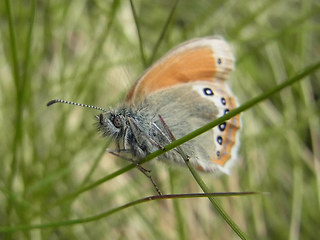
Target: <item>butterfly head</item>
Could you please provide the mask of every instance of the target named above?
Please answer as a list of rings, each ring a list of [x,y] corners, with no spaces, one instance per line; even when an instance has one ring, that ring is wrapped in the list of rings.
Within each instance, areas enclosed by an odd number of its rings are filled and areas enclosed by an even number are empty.
[[[129,116],[123,111],[110,111],[106,112],[103,112],[96,116],[98,129],[103,135],[104,136],[109,136],[116,139],[122,136],[127,129],[128,127],[128,120]]]
[[[127,131],[128,125],[128,118],[132,115],[128,112],[126,108],[123,108],[117,111],[108,110],[110,111],[108,111],[100,107],[73,102],[59,99],[48,101],[47,106],[50,106],[57,103],[61,103],[74,105],[82,107],[90,108],[102,111],[99,115],[96,116],[97,122],[98,130],[102,132],[103,136],[109,136],[112,138],[119,138]]]

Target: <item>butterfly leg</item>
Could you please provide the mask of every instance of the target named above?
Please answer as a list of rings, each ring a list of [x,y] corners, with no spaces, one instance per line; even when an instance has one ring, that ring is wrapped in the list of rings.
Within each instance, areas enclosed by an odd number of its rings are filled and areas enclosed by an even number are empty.
[[[176,139],[166,123],[160,114],[158,116],[161,122],[161,123],[169,136],[171,140],[171,141],[175,141]],[[178,145],[177,150],[184,160],[187,162],[190,160],[190,157],[184,153],[184,152],[180,146],[179,147]]]
[[[149,172],[150,174],[151,170],[148,170],[144,168],[136,161],[131,158],[121,155],[120,152],[129,152],[129,150],[125,149],[119,149],[117,152],[107,149],[108,153],[109,153],[117,157],[121,158],[134,164],[140,169],[140,167],[143,171],[148,172]]]
[[[138,135],[138,131],[139,132],[143,134],[147,138],[150,143],[158,148],[163,150],[165,148],[162,146],[149,136],[140,126],[134,119],[130,118],[128,118],[128,121],[129,123],[133,134],[136,135]],[[136,136],[135,137],[137,141],[140,139],[138,138],[140,137]]]
[[[108,150],[107,151],[111,154],[115,156],[119,157],[128,161],[136,165],[136,166],[151,182],[155,189],[159,195],[163,195],[162,194],[159,188],[153,179],[151,175],[151,170],[149,170],[143,167],[136,161],[131,158],[126,157],[120,154],[121,151],[129,151],[126,149],[119,149],[119,151],[117,152],[112,151]]]

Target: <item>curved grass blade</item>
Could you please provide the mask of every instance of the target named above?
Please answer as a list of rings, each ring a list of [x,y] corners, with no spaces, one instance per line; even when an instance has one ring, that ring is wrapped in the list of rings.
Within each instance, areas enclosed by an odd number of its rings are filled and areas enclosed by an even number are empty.
[[[257,194],[260,194],[257,192],[233,192],[223,193],[201,193],[179,194],[172,194],[164,195],[158,196],[160,195],[151,196],[139,199],[123,205],[93,216],[85,218],[48,223],[44,224],[26,225],[22,225],[6,227],[0,227],[0,232],[9,232],[22,231],[26,231],[34,229],[38,229],[53,228],[71,225],[80,224],[96,221],[109,216],[127,208],[135,206],[139,204],[145,203],[156,200],[167,200],[171,199],[192,198],[201,198],[211,196],[219,197],[242,196]]]

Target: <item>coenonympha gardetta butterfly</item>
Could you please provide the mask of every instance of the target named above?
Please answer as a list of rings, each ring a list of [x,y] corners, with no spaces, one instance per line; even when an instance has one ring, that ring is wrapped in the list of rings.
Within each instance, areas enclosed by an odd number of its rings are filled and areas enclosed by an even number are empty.
[[[114,139],[120,151],[130,152],[134,159],[138,160],[172,142],[167,130],[160,118],[162,118],[169,129],[177,139],[182,137],[225,114],[238,105],[227,84],[226,80],[234,64],[234,58],[230,47],[226,41],[220,38],[208,37],[193,40],[183,43],[168,53],[148,69],[135,83],[129,91],[123,104],[114,110],[107,111],[101,108],[59,100],[51,100],[48,105],[58,102],[69,103],[93,108],[104,111],[97,118],[98,129],[105,136]],[[237,157],[238,142],[237,137],[240,126],[240,120],[239,115],[207,132],[185,143],[181,147],[183,151],[189,158],[190,162],[196,169],[206,172],[218,172],[229,173],[230,169]],[[185,166],[183,158],[176,148],[159,156],[158,160],[168,162],[174,162]]]

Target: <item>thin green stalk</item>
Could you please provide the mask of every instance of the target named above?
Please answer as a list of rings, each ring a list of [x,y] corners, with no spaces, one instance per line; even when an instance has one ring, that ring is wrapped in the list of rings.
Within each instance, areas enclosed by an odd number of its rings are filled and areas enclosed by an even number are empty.
[[[149,65],[153,62],[156,55],[159,47],[164,37],[166,32],[167,32],[168,27],[173,18],[175,10],[176,10],[177,5],[179,1],[180,0],[175,0],[172,7],[165,24],[158,39],[152,52],[152,55],[148,61],[148,65]]]
[[[18,63],[18,57],[16,41],[15,32],[15,28],[13,22],[13,18],[11,6],[11,0],[5,0],[8,21],[9,37],[9,41],[12,61],[11,65],[12,69],[12,73],[14,80],[16,91],[17,102],[16,103],[16,124],[17,128],[15,130],[12,146],[12,152],[11,171],[8,178],[8,183],[7,187],[9,192],[13,192],[13,182],[17,173],[18,161],[18,151],[20,143],[21,129],[19,124],[21,120],[22,115],[21,111],[21,107],[19,103],[19,97],[20,77]],[[7,220],[10,224],[10,218],[13,206],[12,198],[8,198],[7,201],[7,209],[6,207]]]
[[[86,184],[89,180],[93,173],[97,168],[97,167],[101,160],[103,155],[105,154],[106,150],[107,147],[105,146],[109,146],[110,142],[110,141],[111,140],[107,141],[107,143],[103,148],[96,158],[93,162],[92,166],[91,167],[85,176],[80,185],[82,186],[86,185]]]
[[[198,14],[197,18],[195,18],[192,22],[187,25],[184,26],[184,35],[186,36],[193,35],[197,28],[199,28],[199,26],[203,26],[203,25],[208,23],[212,17],[213,16],[217,15],[217,12],[222,9],[224,8],[224,6],[229,4],[230,0],[216,0],[214,1],[208,1],[207,0],[205,9]]]
[[[293,194],[291,218],[290,224],[289,239],[292,240],[296,240],[300,239],[300,230],[302,222],[302,218],[303,198],[303,173],[302,168],[300,164],[295,164],[295,166],[293,170],[294,181],[293,188]]]
[[[130,4],[131,6],[132,12],[134,19],[136,27],[139,40],[139,45],[140,53],[142,61],[143,64],[146,69],[147,65],[147,64],[144,51],[142,37],[140,30],[140,26],[139,24],[137,15],[132,0],[130,0]]]
[[[174,199],[173,202],[173,210],[174,208],[176,231],[177,239],[184,240],[186,240],[187,239],[185,230],[187,222],[184,219],[183,212],[181,209],[182,206],[181,206],[180,202],[176,199]],[[175,169],[170,168],[169,171],[170,188],[170,192],[175,192],[175,185],[174,181],[175,177]]]
[[[25,89],[24,87],[28,79],[29,75],[29,71],[30,61],[31,57],[30,57],[32,42],[32,38],[35,21],[36,9],[36,0],[32,0],[30,17],[31,15],[29,29],[27,37],[25,53],[24,62],[24,70],[22,78],[22,87],[23,91]]]
[[[256,22],[259,17],[266,11],[270,9],[275,3],[277,3],[279,2],[275,0],[272,0],[264,2],[264,4],[252,13],[247,15],[241,22],[237,23],[233,29],[229,31],[230,39],[234,39],[238,38],[238,34],[243,31],[244,28],[249,25],[253,22]]]
[[[243,232],[240,228],[232,219],[227,213],[221,206],[219,202],[212,196],[208,196],[208,198],[214,207],[217,211],[228,224],[238,236],[242,239],[248,239],[247,235]],[[194,178],[198,184],[204,192],[205,193],[209,193],[209,189],[208,188],[199,175],[194,169],[191,165],[189,161],[186,161],[186,164]]]
[[[21,86],[19,90],[17,98],[18,100],[18,118],[16,121],[16,131],[20,131],[20,133],[15,135],[19,136],[22,136],[22,130],[25,129],[22,113],[25,108],[27,105],[28,100],[27,102],[26,96],[27,88],[30,87],[30,64],[32,57],[30,56],[31,54],[32,39],[34,26],[35,22],[36,4],[36,0],[32,0],[30,8],[30,17],[29,28],[28,33],[26,39],[26,46],[24,55],[23,68],[23,72],[21,78]],[[21,171],[23,175],[28,174],[28,169],[22,168],[23,169]],[[26,165],[22,164],[23,168]],[[18,136],[17,139],[19,138]]]
[[[20,84],[19,79],[20,73],[19,75],[18,60],[17,47],[16,43],[15,28],[13,22],[13,17],[11,7],[11,1],[9,0],[7,0],[5,1],[6,5],[6,9],[8,16],[8,24],[10,40],[10,42],[9,40],[11,52],[12,62],[12,72],[13,74],[16,87],[18,90],[18,88]]]
[[[136,165],[135,164],[131,164],[124,167],[92,183],[87,186],[82,188],[77,191],[70,194],[56,201],[53,205],[58,205],[61,203],[76,197],[77,196],[99,185],[116,177],[136,167]]]
[[[88,91],[84,91],[87,89],[86,86],[88,82],[89,77],[92,71],[92,70],[95,66],[99,56],[101,55],[101,49],[103,49],[103,45],[108,37],[114,22],[116,13],[119,8],[120,4],[120,0],[114,0],[112,4],[112,10],[110,16],[107,18],[111,20],[106,24],[101,36],[100,35],[99,41],[98,41],[88,64],[88,66],[85,71],[83,75],[82,81],[75,90],[75,92],[79,93],[83,93],[84,92],[89,95]],[[78,73],[78,70],[74,72]]]
[[[44,224],[26,225],[21,225],[9,227],[0,227],[0,232],[6,232],[25,231],[35,229],[54,228],[64,226],[86,223],[99,220],[106,217],[125,209],[131,207],[144,203],[157,200],[179,199],[188,198],[201,198],[211,196],[219,197],[242,196],[257,194],[257,192],[229,192],[227,193],[202,193],[180,194],[174,194],[164,195],[158,196],[160,195],[146,197],[123,205],[94,216],[80,219],[69,220],[49,223]]]
[[[238,236],[242,239],[249,239],[246,235],[221,206],[217,200],[212,197],[208,197],[214,207],[222,217],[228,224]],[[184,152],[180,145],[179,147],[178,145],[177,149],[179,153],[180,153],[191,173],[195,179],[198,184],[205,193],[208,193],[209,191],[208,187],[206,185],[199,175],[190,164],[189,158]],[[176,140],[174,135],[170,130],[160,115],[159,116],[159,117],[171,140],[174,141]]]

